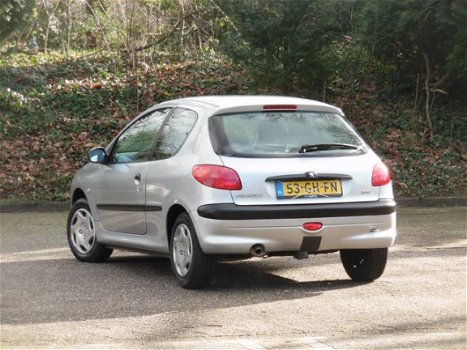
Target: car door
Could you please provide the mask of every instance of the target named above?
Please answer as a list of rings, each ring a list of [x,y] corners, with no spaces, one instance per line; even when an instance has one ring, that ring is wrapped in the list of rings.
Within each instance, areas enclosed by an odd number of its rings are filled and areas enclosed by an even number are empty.
[[[167,244],[167,237],[165,233],[166,224],[165,220],[170,205],[179,200],[180,193],[184,191],[190,191],[186,187],[186,177],[191,176],[181,169],[186,169],[185,163],[191,161],[191,152],[182,156],[179,152],[192,130],[197,120],[198,116],[195,111],[179,107],[173,109],[172,113],[161,129],[153,154],[153,160],[150,165],[147,177],[146,200],[147,205],[151,206],[163,206],[163,211],[156,211],[147,212],[148,231],[156,235],[155,241],[162,246]]]
[[[109,163],[100,165],[100,170],[97,176],[95,189],[93,190],[95,202],[101,223],[104,229],[108,231],[136,234],[145,234],[147,230],[146,217],[146,210],[160,210],[161,208],[153,206],[147,207],[145,194],[147,173],[155,140],[170,110],[166,108],[161,110],[155,110],[139,118],[122,132],[114,144],[109,157]]]

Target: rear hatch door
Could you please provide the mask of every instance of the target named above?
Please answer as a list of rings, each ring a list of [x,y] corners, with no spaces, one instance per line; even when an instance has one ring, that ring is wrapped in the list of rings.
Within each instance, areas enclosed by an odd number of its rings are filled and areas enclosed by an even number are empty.
[[[379,200],[379,187],[372,187],[371,182],[372,170],[377,161],[374,154],[370,153],[356,156],[328,157],[278,158],[251,158],[221,157],[223,164],[233,169],[238,173],[242,183],[242,189],[237,191],[231,191],[234,203],[238,205],[304,204],[311,203],[321,204],[328,203],[340,203],[374,201]]]
[[[241,111],[215,115],[210,118],[210,131],[213,148],[220,157],[225,166],[232,168],[239,174],[242,184],[242,190],[232,192],[233,201],[239,205],[253,205],[358,202],[379,200],[379,188],[371,185],[373,166],[380,161],[344,117],[333,111],[294,110],[295,106],[291,106],[290,110]],[[284,108],[290,106],[272,106],[276,108]]]

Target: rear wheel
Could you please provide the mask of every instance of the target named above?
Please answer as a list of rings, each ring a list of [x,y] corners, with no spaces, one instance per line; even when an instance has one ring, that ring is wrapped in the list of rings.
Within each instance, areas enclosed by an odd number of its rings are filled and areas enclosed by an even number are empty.
[[[205,254],[200,247],[196,232],[190,218],[187,213],[182,213],[177,218],[172,230],[170,246],[170,255],[172,267],[178,282],[183,288],[192,289],[199,289],[205,287],[208,283],[211,275],[212,257]]]
[[[69,245],[72,252],[78,260],[86,262],[99,262],[106,261],[112,253],[112,249],[107,248],[99,243],[96,238],[96,231],[95,224],[87,200],[83,199],[78,199],[73,205],[69,213],[67,224],[67,236]]]
[[[375,280],[380,277],[383,273],[386,265],[388,252],[388,248],[380,248],[378,249],[365,249],[345,250],[341,250],[340,253],[341,260],[345,270],[350,278],[355,281],[362,282],[370,282]]]

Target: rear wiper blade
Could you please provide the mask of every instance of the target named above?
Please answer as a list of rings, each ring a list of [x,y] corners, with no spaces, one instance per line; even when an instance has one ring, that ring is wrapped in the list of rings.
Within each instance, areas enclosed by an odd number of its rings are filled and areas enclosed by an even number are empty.
[[[360,146],[358,146],[350,144],[337,143],[333,143],[331,144],[317,144],[309,145],[307,144],[300,147],[299,153],[304,153],[320,151],[324,150],[343,149],[355,149],[355,150],[360,148]]]

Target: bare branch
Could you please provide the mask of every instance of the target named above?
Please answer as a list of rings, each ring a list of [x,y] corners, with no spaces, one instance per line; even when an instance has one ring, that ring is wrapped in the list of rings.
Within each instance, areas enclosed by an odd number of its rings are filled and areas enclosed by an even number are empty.
[[[442,84],[446,81],[449,76],[449,72],[447,72],[447,73],[435,82],[431,84],[430,85],[430,89],[433,91],[437,90],[441,84]]]
[[[182,17],[178,19],[178,20],[170,32],[165,35],[157,40],[146,45],[133,48],[132,51],[137,52],[146,50],[162,43],[169,39],[173,34],[179,30],[179,27],[182,22],[191,16],[192,16],[192,13],[187,13],[189,14],[186,14]],[[125,51],[128,49],[125,49],[121,51]]]

